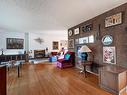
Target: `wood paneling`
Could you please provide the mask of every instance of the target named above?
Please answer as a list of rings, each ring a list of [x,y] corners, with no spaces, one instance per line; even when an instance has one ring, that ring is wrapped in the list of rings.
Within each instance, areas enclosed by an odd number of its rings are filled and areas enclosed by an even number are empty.
[[[104,46],[101,41],[102,37],[105,35],[111,35],[113,38],[113,43],[110,45],[108,46],[115,46],[116,48],[116,56],[117,62],[116,62],[118,65],[125,66],[127,67],[127,28],[126,30],[127,26],[127,3],[124,4],[118,7],[104,13],[96,17],[84,22],[73,27],[68,30],[73,30],[78,27],[80,28],[80,34],[78,35],[73,35],[70,37],[68,37],[68,39],[72,39],[72,38],[74,39],[86,36],[93,35],[95,36],[95,43],[91,44],[87,44],[88,46],[92,51],[94,55],[94,62],[97,63],[103,63],[103,46]],[[122,24],[109,27],[106,28],[105,25],[105,18],[112,15],[122,12]],[[81,28],[83,26],[87,25],[89,24],[93,24],[93,27],[91,31],[89,32],[83,32]],[[75,48],[74,49],[70,49],[68,50],[76,51],[76,47],[79,46],[75,44]]]

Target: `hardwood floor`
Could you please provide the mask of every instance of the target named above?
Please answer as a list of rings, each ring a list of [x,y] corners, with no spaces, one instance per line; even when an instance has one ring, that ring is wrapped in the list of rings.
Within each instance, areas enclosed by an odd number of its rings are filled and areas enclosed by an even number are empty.
[[[96,76],[90,74],[89,73],[87,78],[85,78],[84,74],[79,73],[79,72],[77,69],[73,68],[62,69],[56,68],[56,66],[55,65],[47,64],[41,64],[31,65],[25,64],[27,65],[24,65],[20,73],[21,74],[20,78],[17,77],[17,73],[14,71],[10,71],[8,75],[7,82],[8,80],[7,86],[8,84],[7,91],[7,95],[113,95],[109,93],[98,87],[100,86],[96,85],[98,84],[98,80]]]

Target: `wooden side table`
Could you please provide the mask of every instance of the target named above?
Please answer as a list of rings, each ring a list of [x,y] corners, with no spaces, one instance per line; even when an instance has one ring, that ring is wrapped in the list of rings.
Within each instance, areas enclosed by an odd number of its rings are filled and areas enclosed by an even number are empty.
[[[87,75],[86,66],[90,66],[92,63],[92,61],[87,61],[80,63],[84,66],[84,70],[85,76],[86,78],[87,76],[86,73]]]

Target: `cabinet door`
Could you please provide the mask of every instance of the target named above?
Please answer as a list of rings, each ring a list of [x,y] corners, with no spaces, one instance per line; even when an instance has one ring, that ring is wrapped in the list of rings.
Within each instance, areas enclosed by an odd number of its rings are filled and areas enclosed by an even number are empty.
[[[114,92],[118,90],[118,78],[117,74],[112,73],[107,71],[101,70],[100,75],[100,86],[106,89],[107,89],[112,92],[113,91]]]

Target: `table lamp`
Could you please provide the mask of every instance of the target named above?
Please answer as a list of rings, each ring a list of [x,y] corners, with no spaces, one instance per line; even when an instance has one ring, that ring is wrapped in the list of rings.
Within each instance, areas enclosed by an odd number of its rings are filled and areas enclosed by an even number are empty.
[[[88,47],[89,46],[83,45],[80,49],[82,61],[83,62],[87,61],[88,55],[87,53],[92,52]]]
[[[87,47],[89,46],[84,45],[80,48],[81,56],[81,60],[83,64],[82,65],[84,66],[84,69],[83,69],[79,72],[82,73],[85,71],[86,73],[86,65],[83,65],[87,60],[88,56],[88,53],[91,52],[93,52]]]

